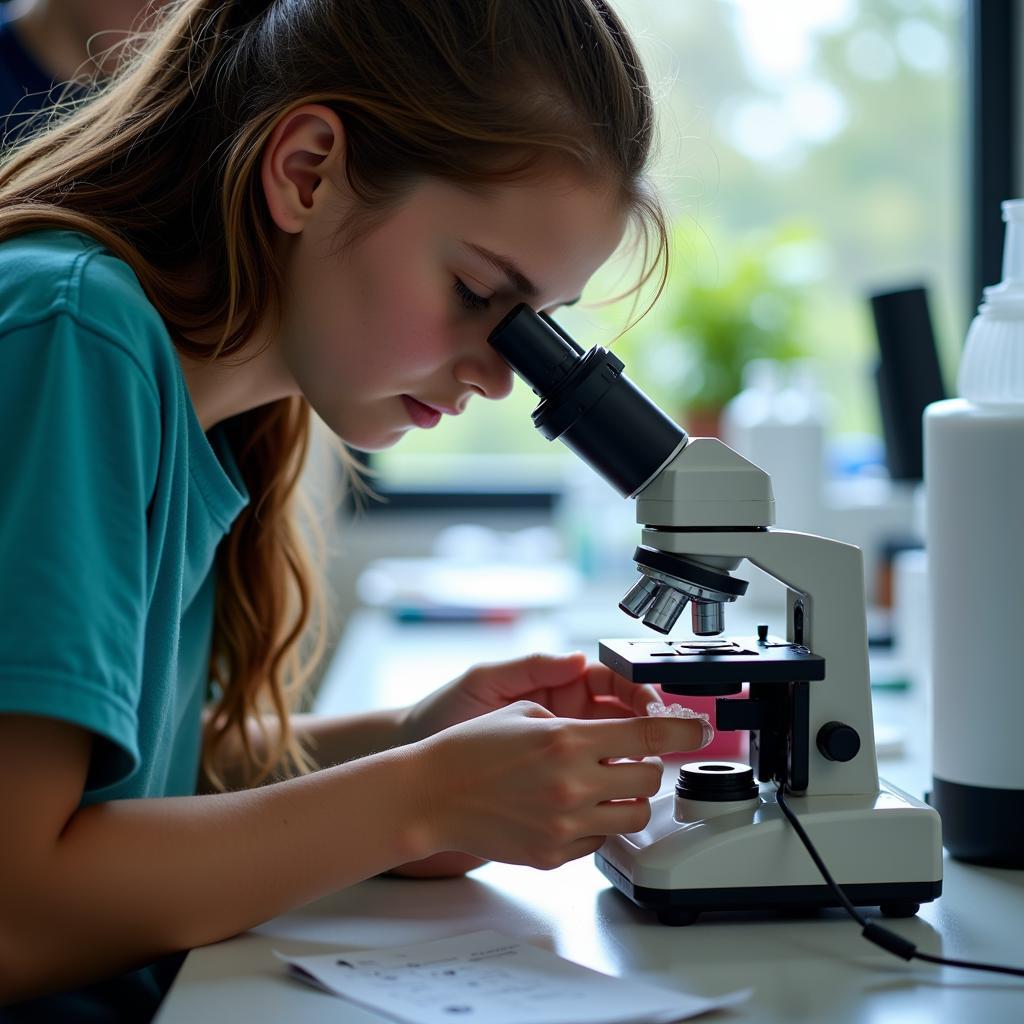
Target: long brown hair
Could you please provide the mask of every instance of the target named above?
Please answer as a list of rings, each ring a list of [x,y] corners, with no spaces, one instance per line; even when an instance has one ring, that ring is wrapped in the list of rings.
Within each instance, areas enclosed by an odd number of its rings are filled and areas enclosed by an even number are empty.
[[[259,172],[262,150],[280,117],[301,104],[317,101],[335,109],[347,130],[346,176],[363,207],[358,219],[345,225],[346,238],[374,223],[419,179],[430,176],[473,188],[526,175],[552,157],[570,162],[588,174],[618,183],[645,251],[641,285],[654,278],[659,294],[668,273],[665,217],[644,176],[654,134],[650,90],[638,55],[619,18],[601,0],[179,0],[152,16],[152,25],[122,48],[118,72],[12,152],[0,167],[0,241],[35,229],[59,227],[89,233],[132,267],[182,353],[197,359],[226,359],[243,347],[259,321],[280,310],[281,287],[272,247],[275,228],[263,201]],[[220,695],[204,741],[204,767],[216,782],[217,750],[230,732],[240,739],[251,784],[312,767],[288,724],[289,707],[323,651],[322,629],[312,648],[300,641],[323,600],[293,510],[310,437],[311,413],[304,399],[294,396],[251,410],[226,422],[251,499],[218,551],[216,612],[210,671]],[[277,738],[258,758],[245,724],[253,718],[267,736],[262,714],[269,704],[281,722]],[[200,344],[187,335],[213,332],[220,340]]]

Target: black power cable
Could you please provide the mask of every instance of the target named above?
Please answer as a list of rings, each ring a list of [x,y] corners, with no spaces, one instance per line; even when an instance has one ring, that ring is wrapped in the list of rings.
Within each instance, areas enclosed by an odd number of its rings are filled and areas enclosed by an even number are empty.
[[[867,920],[852,903],[840,886],[836,883],[810,839],[805,829],[785,800],[782,784],[777,784],[777,802],[808,852],[825,881],[848,913],[862,928],[862,935],[871,942],[907,961],[914,959],[944,965],[1024,977],[1024,968],[1020,968],[946,958],[919,952],[915,944],[879,925]]]

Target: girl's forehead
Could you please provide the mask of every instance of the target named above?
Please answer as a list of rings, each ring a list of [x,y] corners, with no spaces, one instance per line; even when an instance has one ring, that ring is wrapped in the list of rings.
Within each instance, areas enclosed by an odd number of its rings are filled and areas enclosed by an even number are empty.
[[[425,181],[415,188],[396,213],[395,232],[407,231],[409,239],[421,234],[440,241],[455,256],[461,248],[493,265],[496,283],[504,268],[486,255],[497,256],[537,288],[537,306],[573,300],[591,275],[618,246],[624,233],[628,215],[616,190],[566,173],[498,185],[484,191],[468,190],[451,183],[435,180]]]

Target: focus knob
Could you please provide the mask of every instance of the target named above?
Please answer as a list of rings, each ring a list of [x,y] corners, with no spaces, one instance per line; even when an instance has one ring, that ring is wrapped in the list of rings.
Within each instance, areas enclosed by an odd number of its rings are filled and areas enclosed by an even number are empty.
[[[819,729],[816,740],[817,747],[822,756],[831,761],[844,762],[852,760],[860,750],[860,736],[854,728],[844,723],[836,721],[830,721]]]

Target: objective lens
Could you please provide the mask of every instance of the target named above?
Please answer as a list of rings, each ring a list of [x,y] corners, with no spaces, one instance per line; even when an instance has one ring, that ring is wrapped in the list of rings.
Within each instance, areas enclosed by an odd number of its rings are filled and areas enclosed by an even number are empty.
[[[638,580],[619,603],[619,608],[627,614],[634,618],[638,618],[644,609],[653,598],[658,588],[658,583],[648,576],[644,575]]]
[[[645,625],[663,634],[668,634],[674,626],[688,601],[687,596],[668,586],[662,585],[658,591],[643,621]]]
[[[719,602],[702,602],[694,601],[692,605],[692,628],[695,635],[700,636],[720,635],[724,629],[724,605]]]

